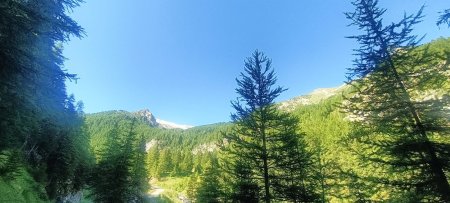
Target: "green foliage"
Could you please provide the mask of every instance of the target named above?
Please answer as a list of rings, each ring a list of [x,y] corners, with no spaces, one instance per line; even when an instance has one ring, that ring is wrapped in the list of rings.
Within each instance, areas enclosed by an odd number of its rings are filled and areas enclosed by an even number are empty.
[[[221,174],[220,173],[218,159],[215,157],[210,157],[210,161],[209,161],[201,178],[201,180],[200,184],[197,189],[196,193],[196,197],[195,199],[199,202],[209,202],[207,203],[222,202],[223,200],[223,193],[221,190],[220,182],[220,178]]]
[[[233,173],[235,174],[235,181],[228,183],[232,185],[230,199],[234,202],[240,202],[244,203],[248,202],[250,203],[255,202],[259,202],[260,198],[259,192],[261,190],[259,186],[256,181],[252,179],[252,171],[248,164],[243,160],[241,159],[236,161],[236,165],[235,165]]]
[[[241,78],[237,79],[238,87],[236,91],[240,96],[237,101],[231,103],[237,112],[232,117],[235,124],[233,131],[226,136],[230,144],[225,148],[228,155],[225,166],[237,183],[234,189],[251,186],[245,189],[252,190],[258,188],[263,189],[259,193],[264,194],[260,197],[266,202],[276,200],[281,201],[285,200],[294,202],[303,201],[312,201],[316,198],[314,192],[314,186],[308,179],[311,163],[311,156],[306,150],[306,144],[303,140],[303,134],[298,133],[298,119],[286,113],[279,111],[273,101],[284,89],[280,87],[274,87],[276,80],[275,74],[271,67],[271,60],[264,56],[261,52],[255,51],[252,56],[247,59],[245,65],[245,73],[241,73]],[[239,162],[247,163],[249,174],[243,175],[234,173],[243,169]],[[248,197],[240,195],[242,191],[233,191],[233,198],[240,197],[255,199],[259,198],[255,196]],[[259,187],[253,187],[252,183],[257,183]],[[250,180],[241,180],[246,177]]]
[[[88,147],[88,139],[83,130],[83,116],[81,108],[76,107],[74,97],[66,95],[65,84],[65,79],[76,79],[75,75],[67,73],[63,67],[65,59],[62,54],[62,44],[68,41],[70,36],[82,37],[83,32],[82,28],[68,16],[67,12],[80,4],[79,0],[57,1],[46,0],[40,1],[23,1],[8,0],[0,2],[0,147],[0,154],[7,157],[16,156],[16,160],[8,159],[0,164],[0,176],[13,181],[20,178],[23,172],[19,172],[25,168],[38,184],[44,185],[49,199],[60,199],[69,194],[80,190],[85,184],[84,176],[90,167],[90,152]],[[46,196],[39,195],[45,200]]]
[[[23,162],[21,158],[21,153],[19,150],[7,151],[6,150],[0,153],[0,177],[2,177],[5,179],[10,180],[17,176],[19,171],[18,170],[21,166]]]
[[[5,178],[0,178],[0,202],[20,202],[24,203],[29,202],[34,202],[38,203],[43,202],[47,202],[49,201],[44,187],[33,179],[30,175],[24,168],[20,167],[16,172],[13,179]]]
[[[352,3],[356,8],[355,12],[347,13],[347,18],[364,33],[360,35],[350,37],[356,39],[361,45],[356,54],[355,66],[349,69],[349,78],[355,90],[344,105],[345,110],[358,127],[350,138],[360,143],[356,151],[365,162],[370,161],[379,168],[378,173],[365,176],[366,181],[371,179],[376,182],[390,185],[401,191],[408,191],[417,194],[422,197],[422,201],[429,200],[450,202],[450,187],[447,176],[449,160],[446,155],[450,150],[450,145],[445,139],[449,132],[449,116],[450,96],[448,92],[448,54],[450,50],[444,50],[444,55],[426,46],[417,48],[418,42],[415,36],[411,34],[414,25],[420,22],[422,9],[415,15],[405,16],[400,22],[383,26],[382,17],[385,10],[378,8],[377,1],[367,0],[359,0]],[[387,174],[397,174],[387,177],[381,174]]]
[[[345,120],[345,115],[343,115],[337,107],[342,101],[342,94],[348,91],[346,87],[336,95],[328,98],[317,103],[304,106],[299,106],[290,113],[298,117],[301,122],[299,123],[300,127],[305,134],[305,140],[308,144],[308,149],[312,154],[313,168],[315,171],[312,178],[317,188],[316,193],[321,194],[322,201],[329,201],[341,199],[345,196],[345,189],[346,185],[340,171],[356,167],[352,160],[352,156],[344,146],[341,140],[346,137],[351,130],[351,126],[349,122]]]
[[[150,127],[136,118],[136,114],[123,111],[111,111],[87,115],[86,122],[87,128],[91,138],[91,146],[94,152],[100,151],[104,148],[109,132],[113,129],[115,124],[121,126],[125,126],[129,120],[137,119],[135,131],[137,135],[142,135],[145,141],[148,146],[146,160],[149,177],[156,178],[184,176],[188,176],[194,172],[198,173],[204,170],[208,161],[208,154],[218,150],[220,144],[223,138],[221,132],[227,132],[231,124],[225,124],[227,123],[201,126],[185,130],[175,129],[163,129]],[[97,160],[101,154],[96,153]]]
[[[143,137],[138,137],[134,130],[136,120],[135,119],[127,123],[129,127],[116,124],[107,137],[105,145],[98,153],[98,162],[92,173],[91,183],[92,195],[96,202],[122,202],[137,201],[142,202],[147,191],[148,187],[148,182],[145,161],[145,143]]]

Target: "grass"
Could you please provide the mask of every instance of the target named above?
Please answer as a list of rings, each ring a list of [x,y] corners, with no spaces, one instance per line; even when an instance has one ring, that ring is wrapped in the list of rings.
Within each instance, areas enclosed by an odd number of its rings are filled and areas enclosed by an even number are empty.
[[[0,178],[0,202],[6,202],[4,203],[11,202],[17,203],[26,202],[31,202],[35,203],[48,202],[46,199],[46,195],[43,186],[35,182],[31,176],[23,169],[19,169],[18,175],[11,179],[4,178],[4,177]]]
[[[150,183],[154,186],[157,186],[164,189],[164,191],[162,194],[162,202],[181,202],[178,198],[179,194],[183,194],[186,195],[186,190],[188,186],[189,177],[165,177],[167,178],[162,178],[158,180],[154,180]]]

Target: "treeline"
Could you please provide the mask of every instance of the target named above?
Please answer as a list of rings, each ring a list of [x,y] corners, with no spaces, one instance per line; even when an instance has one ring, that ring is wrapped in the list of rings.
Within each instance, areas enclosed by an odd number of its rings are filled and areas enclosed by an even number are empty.
[[[135,133],[141,135],[145,140],[146,161],[149,177],[155,178],[174,177],[184,177],[202,173],[206,169],[210,156],[218,151],[220,147],[220,142],[223,138],[222,133],[228,131],[231,125],[226,123],[201,126],[185,130],[177,129],[164,129],[151,127],[144,123],[139,121],[139,116],[133,113],[122,111],[110,111],[87,115],[86,121],[88,132],[91,136],[91,144],[93,151],[99,151],[108,146],[107,139],[109,139],[112,130],[116,128],[117,123],[124,127],[126,123],[135,120]],[[122,127],[120,133],[125,133]],[[100,153],[96,153],[98,158]]]

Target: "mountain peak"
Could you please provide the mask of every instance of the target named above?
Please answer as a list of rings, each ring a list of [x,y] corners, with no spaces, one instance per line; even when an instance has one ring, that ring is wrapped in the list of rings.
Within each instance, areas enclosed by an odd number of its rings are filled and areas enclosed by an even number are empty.
[[[185,130],[193,127],[194,126],[178,124],[171,122],[163,120],[157,118],[151,113],[149,109],[143,109],[133,113],[139,118],[137,119],[139,119],[148,125],[152,127],[157,127],[167,129],[181,129]]]
[[[158,124],[155,117],[154,116],[150,111],[149,109],[142,109],[144,110],[140,110],[134,113],[137,117],[143,121],[143,122],[152,127],[157,127],[158,125]]]

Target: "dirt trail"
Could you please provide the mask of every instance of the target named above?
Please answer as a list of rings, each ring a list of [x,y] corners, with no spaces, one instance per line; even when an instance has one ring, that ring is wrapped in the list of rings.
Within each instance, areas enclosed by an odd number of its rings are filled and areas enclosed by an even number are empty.
[[[161,193],[165,192],[164,191],[164,189],[162,188],[157,187],[153,187],[152,190],[151,190],[149,195],[153,197],[159,197]]]

